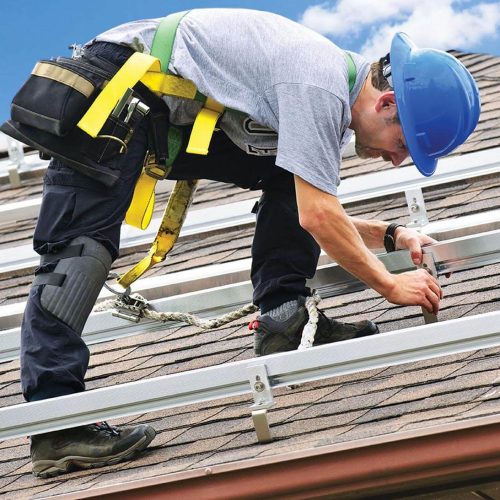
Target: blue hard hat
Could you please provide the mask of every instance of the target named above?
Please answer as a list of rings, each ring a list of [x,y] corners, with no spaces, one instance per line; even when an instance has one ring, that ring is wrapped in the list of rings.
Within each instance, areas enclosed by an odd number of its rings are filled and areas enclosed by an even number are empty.
[[[433,49],[420,49],[403,33],[397,33],[392,40],[390,55],[390,71],[400,120],[409,152],[419,171],[425,176],[431,176],[435,171],[438,158],[446,155],[463,143],[476,127],[480,112],[480,100],[477,85],[470,73],[461,62],[448,53]]]

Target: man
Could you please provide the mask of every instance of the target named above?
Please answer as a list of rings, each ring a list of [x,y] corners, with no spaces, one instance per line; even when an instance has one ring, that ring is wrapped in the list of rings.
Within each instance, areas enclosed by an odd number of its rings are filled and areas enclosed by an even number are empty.
[[[297,348],[307,316],[304,302],[309,293],[305,281],[314,274],[321,247],[334,260],[394,304],[422,306],[437,314],[442,293],[439,283],[423,269],[393,276],[367,248],[381,248],[388,229],[396,248],[408,248],[416,265],[422,262],[421,246],[434,241],[410,229],[381,222],[354,219],[346,215],[336,196],[340,177],[341,152],[355,131],[357,152],[362,157],[382,157],[397,166],[411,153],[422,173],[431,175],[438,157],[448,153],[466,139],[477,123],[479,106],[476,86],[466,69],[449,55],[435,51],[419,52],[403,34],[396,37],[388,57],[371,66],[357,54],[346,54],[332,42],[302,26],[274,14],[248,10],[208,9],[190,11],[179,22],[169,68],[173,73],[194,82],[199,91],[226,106],[206,158],[185,153],[183,147],[168,177],[172,179],[208,178],[264,191],[257,210],[257,226],[252,251],[253,300],[262,313],[254,323],[256,355],[260,356]],[[44,196],[33,246],[43,257],[28,301],[22,329],[21,377],[24,395],[29,402],[83,391],[89,352],[81,338],[83,326],[113,260],[117,257],[120,228],[148,147],[148,121],[141,122],[123,154],[109,161],[120,177],[111,190],[58,160],[52,160],[45,177]],[[33,472],[43,478],[75,467],[91,467],[118,462],[145,448],[154,437],[154,429],[145,425],[119,430],[104,423],[32,437]],[[134,51],[149,53],[159,20],[147,20],[123,25],[102,34],[85,46],[83,62],[122,65]],[[378,333],[377,327],[368,321],[345,325],[320,313],[315,345]],[[171,123],[189,130],[201,104],[173,97],[164,97]],[[442,79],[432,95],[428,89],[437,77]],[[6,132],[23,128],[12,123]]]

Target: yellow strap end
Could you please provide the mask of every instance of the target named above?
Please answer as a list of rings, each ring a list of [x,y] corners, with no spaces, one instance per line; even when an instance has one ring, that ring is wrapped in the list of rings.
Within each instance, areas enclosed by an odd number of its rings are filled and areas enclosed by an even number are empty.
[[[207,155],[211,139],[217,122],[221,114],[221,111],[214,111],[210,109],[203,108],[198,114],[194,123],[187,148],[186,149],[187,152],[193,154]]]
[[[154,192],[157,181],[157,179],[151,177],[143,170],[136,184],[132,200],[125,217],[125,222],[129,225],[144,230],[148,227],[152,218],[155,202],[155,192]]]

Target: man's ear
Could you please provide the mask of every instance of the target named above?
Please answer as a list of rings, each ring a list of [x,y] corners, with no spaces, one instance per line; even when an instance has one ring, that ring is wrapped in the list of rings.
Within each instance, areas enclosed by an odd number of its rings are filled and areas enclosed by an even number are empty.
[[[375,105],[375,109],[377,112],[390,110],[395,109],[396,105],[396,101],[394,91],[387,91],[381,93],[376,100]]]

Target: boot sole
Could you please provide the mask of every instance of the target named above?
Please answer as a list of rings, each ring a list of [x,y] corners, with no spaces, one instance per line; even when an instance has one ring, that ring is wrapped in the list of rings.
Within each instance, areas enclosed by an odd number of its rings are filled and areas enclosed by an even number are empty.
[[[114,465],[121,462],[132,459],[134,456],[142,451],[149,445],[156,435],[154,431],[151,433],[146,432],[142,439],[126,450],[118,454],[111,456],[99,458],[92,457],[72,456],[64,457],[58,460],[40,460],[33,463],[33,474],[37,477],[44,479],[52,477],[72,471],[89,469],[103,467],[109,465]]]

